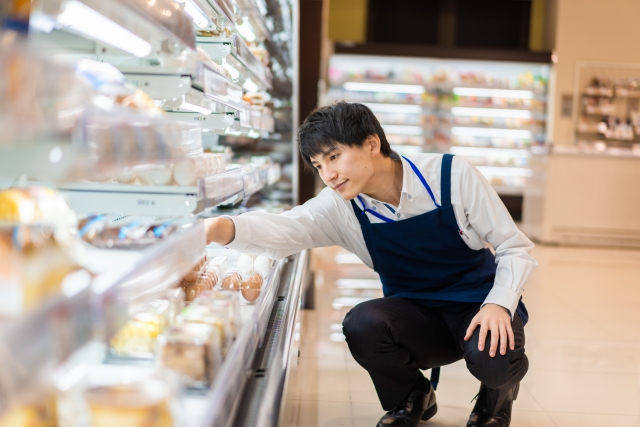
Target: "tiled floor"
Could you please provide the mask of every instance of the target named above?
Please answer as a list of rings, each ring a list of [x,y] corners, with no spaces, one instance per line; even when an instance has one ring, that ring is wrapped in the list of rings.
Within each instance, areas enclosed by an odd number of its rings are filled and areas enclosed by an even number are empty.
[[[532,318],[526,329],[526,347],[530,360],[530,370],[523,382],[514,410],[513,427],[623,427],[640,426],[640,251],[547,247],[537,246],[534,254],[540,264],[525,293],[525,300]],[[362,299],[380,296],[380,290],[370,289],[371,281],[338,281],[346,278],[375,279],[377,275],[361,264],[349,264],[351,257],[340,255],[341,264],[336,263],[337,248],[314,250],[313,262],[316,273],[316,310],[303,312],[299,363],[288,385],[285,426],[317,427],[373,427],[384,412],[379,405],[375,391],[366,371],[353,360],[343,339],[339,325],[351,305]],[[443,368],[437,393],[439,412],[432,420],[420,425],[438,427],[464,426],[479,385],[461,362]]]

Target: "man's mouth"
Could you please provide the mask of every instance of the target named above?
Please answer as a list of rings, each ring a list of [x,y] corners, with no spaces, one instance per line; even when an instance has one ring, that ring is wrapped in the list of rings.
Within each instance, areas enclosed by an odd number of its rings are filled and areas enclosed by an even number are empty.
[[[348,181],[349,180],[345,180],[345,181],[333,187],[334,190],[337,191],[338,191],[344,187],[344,186]]]

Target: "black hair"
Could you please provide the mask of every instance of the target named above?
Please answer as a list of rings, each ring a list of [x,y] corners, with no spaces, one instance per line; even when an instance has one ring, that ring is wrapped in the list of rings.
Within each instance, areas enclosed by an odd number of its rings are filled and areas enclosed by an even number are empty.
[[[384,157],[390,157],[391,149],[381,125],[370,109],[364,105],[357,103],[338,102],[332,105],[316,109],[308,116],[298,130],[300,154],[307,168],[314,169],[310,159],[319,154],[327,154],[336,148],[340,144],[352,147],[361,147],[369,136],[378,135],[381,144],[380,151]]]

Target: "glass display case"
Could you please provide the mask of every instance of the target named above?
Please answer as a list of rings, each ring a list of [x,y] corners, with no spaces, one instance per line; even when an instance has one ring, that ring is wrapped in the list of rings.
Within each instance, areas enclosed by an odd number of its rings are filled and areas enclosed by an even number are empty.
[[[547,89],[550,66],[545,64],[538,64],[417,58],[381,57],[358,55],[333,55],[330,60],[328,89],[324,97],[324,105],[339,101],[359,102],[368,106],[379,120],[392,147],[401,154],[419,152],[446,152],[467,157],[489,180],[501,195],[521,195],[530,171],[527,167],[531,147],[543,146],[546,139],[546,121]]]

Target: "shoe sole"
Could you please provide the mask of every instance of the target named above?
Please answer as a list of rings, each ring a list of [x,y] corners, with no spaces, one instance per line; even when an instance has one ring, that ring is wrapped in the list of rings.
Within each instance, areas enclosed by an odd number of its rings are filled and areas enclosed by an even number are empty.
[[[421,418],[422,421],[426,421],[432,418],[437,412],[437,404],[434,404],[434,405],[426,410],[423,414]]]

